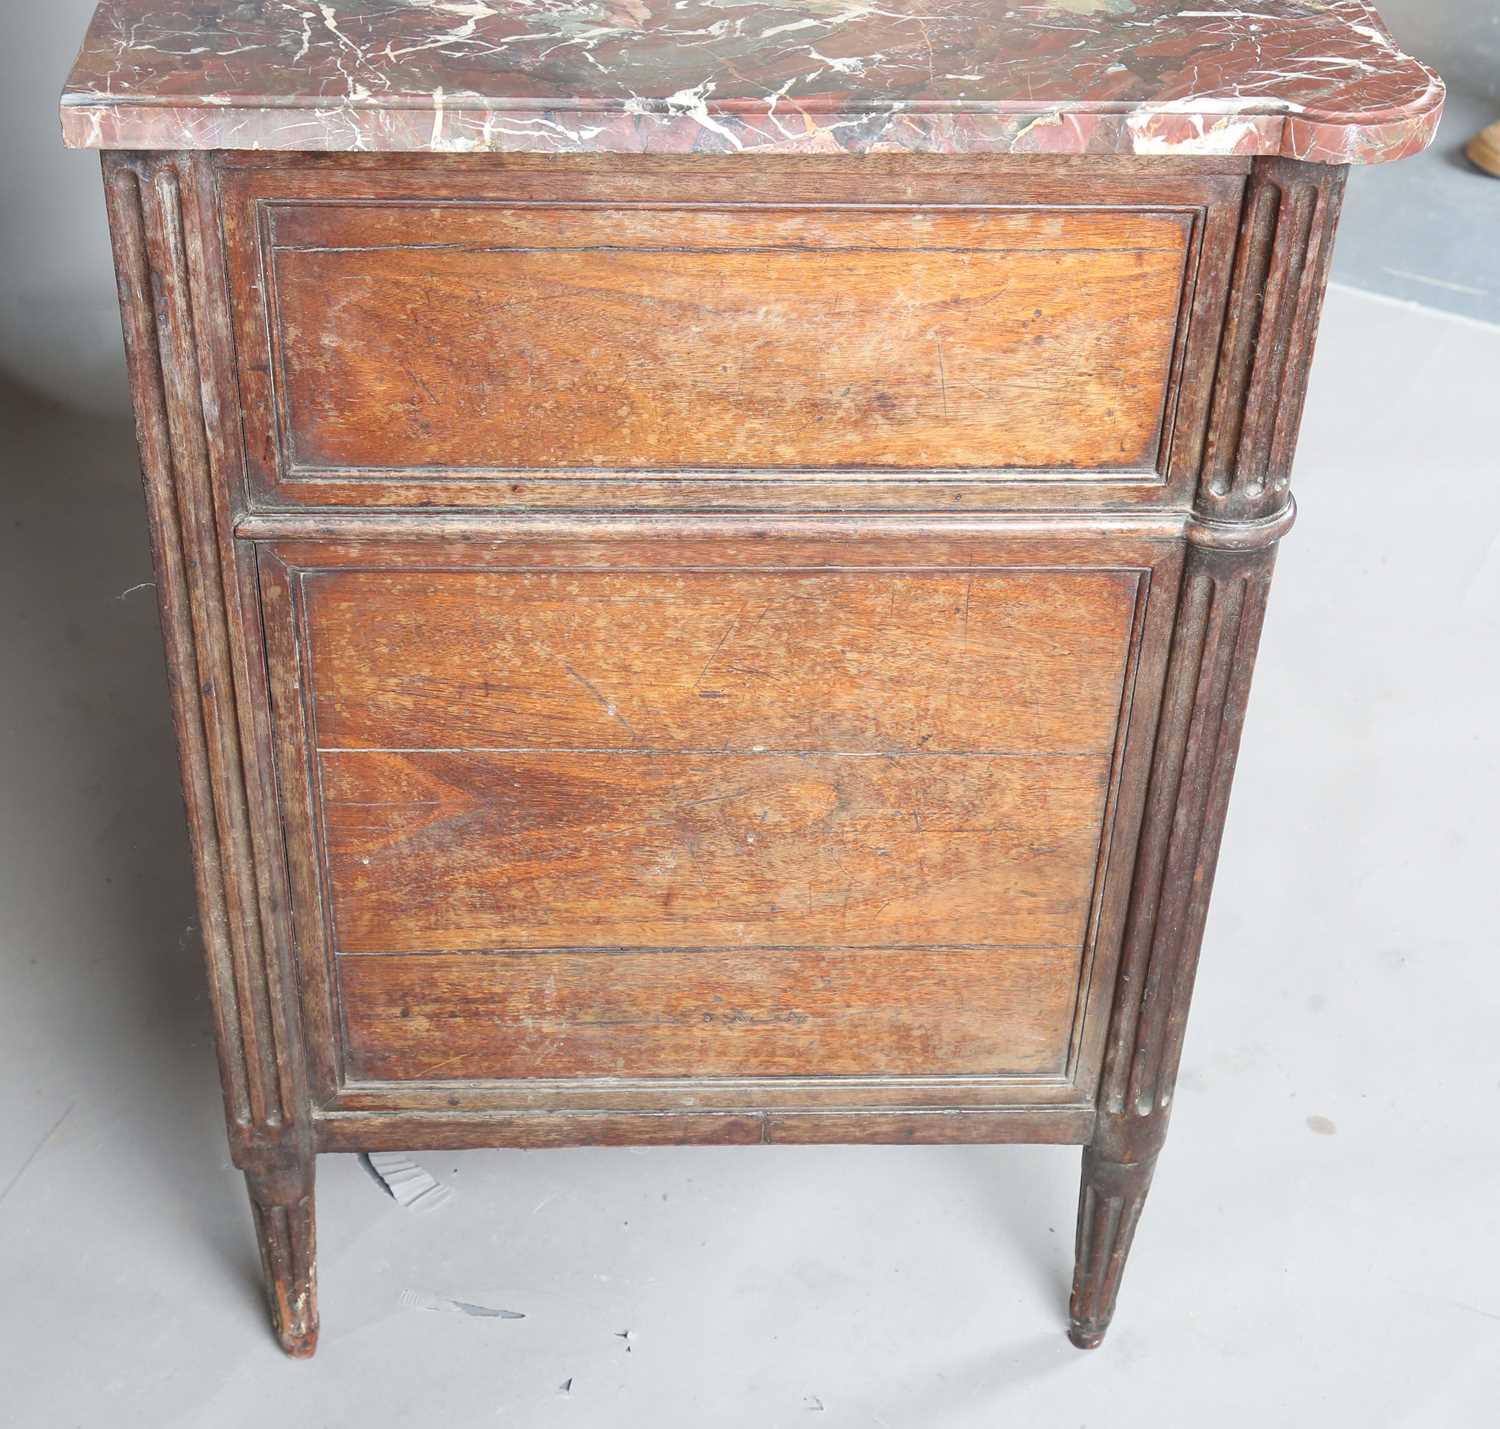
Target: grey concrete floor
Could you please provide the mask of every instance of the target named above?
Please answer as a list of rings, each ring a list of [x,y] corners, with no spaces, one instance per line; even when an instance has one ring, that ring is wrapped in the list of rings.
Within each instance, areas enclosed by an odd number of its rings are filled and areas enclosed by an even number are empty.
[[[285,1362],[264,1329],[242,1183],[227,1164],[161,671],[129,424],[52,408],[14,390],[0,398],[0,451],[10,495],[0,536],[0,789],[0,1423],[33,1426],[449,1425],[883,1426],[887,1429],[1168,1425],[1491,1426],[1500,1385],[1500,1083],[1495,810],[1500,799],[1500,465],[1493,434],[1500,331],[1341,289],[1331,297],[1299,468],[1304,517],[1282,556],[1174,1127],[1107,1347],[1084,1356],[1062,1338],[1078,1153],[1047,1148],[615,1150],[421,1156],[457,1194],[431,1215],[400,1210],[351,1157],[319,1163],[324,1344],[312,1363]],[[406,1290],[522,1311],[524,1320],[481,1319],[404,1307]]]

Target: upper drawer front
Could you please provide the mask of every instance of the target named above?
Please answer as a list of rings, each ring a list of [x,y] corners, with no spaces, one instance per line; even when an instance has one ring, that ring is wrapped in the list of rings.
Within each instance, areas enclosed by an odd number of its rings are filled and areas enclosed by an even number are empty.
[[[1190,223],[1177,213],[524,209],[483,205],[412,212],[387,207],[293,208],[274,218],[273,331],[287,471],[297,474],[432,468],[455,471],[873,468],[1155,469]]]
[[[1181,384],[1185,306],[1198,274],[1202,211],[1187,207],[660,202],[553,202],[469,195],[455,198],[259,199],[254,209],[254,262],[237,264],[242,382],[250,413],[252,470],[261,504],[556,506],[993,504],[997,488],[1090,486],[1160,497]]]

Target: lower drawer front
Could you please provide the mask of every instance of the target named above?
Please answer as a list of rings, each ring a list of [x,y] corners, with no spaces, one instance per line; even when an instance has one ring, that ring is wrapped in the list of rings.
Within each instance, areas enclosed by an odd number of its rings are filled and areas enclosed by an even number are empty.
[[[354,1081],[684,1076],[1063,1075],[1073,1037],[1121,704],[1135,625],[1139,572],[1113,569],[379,569],[369,552],[338,568],[297,571],[306,743],[346,1076]]]

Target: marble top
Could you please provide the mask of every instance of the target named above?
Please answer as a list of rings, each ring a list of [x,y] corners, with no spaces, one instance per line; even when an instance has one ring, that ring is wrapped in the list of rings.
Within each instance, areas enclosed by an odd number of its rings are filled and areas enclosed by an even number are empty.
[[[1420,150],[1432,140],[1443,105],[1442,82],[1393,43],[1373,9],[1361,0],[792,0],[162,0],[102,0],[62,99],[64,139],[72,147],[468,152],[867,152],[878,151],[1277,155],[1333,163],[1388,161]]]

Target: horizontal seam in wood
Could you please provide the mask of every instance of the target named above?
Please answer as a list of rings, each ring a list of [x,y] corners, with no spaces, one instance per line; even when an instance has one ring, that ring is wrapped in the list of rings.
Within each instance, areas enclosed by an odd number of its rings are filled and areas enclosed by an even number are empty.
[[[832,484],[836,483],[882,485],[908,481],[916,484],[1021,485],[1102,483],[1150,486],[1165,485],[1165,477],[1154,468],[1025,467],[832,467],[811,469],[803,467],[626,467],[372,466],[330,467],[291,465],[284,466],[278,486],[347,484],[357,482],[398,484],[406,481],[451,484],[469,481],[621,484],[642,481],[686,485],[696,482],[726,484],[738,481],[760,486]],[[1055,390],[1065,392],[1066,383],[1059,383]]]
[[[768,748],[738,749],[717,747],[697,748],[610,747],[588,748],[537,746],[455,746],[451,747],[317,747],[317,754],[429,754],[433,755],[498,754],[529,754],[547,757],[566,755],[619,755],[649,757],[739,758],[782,757],[809,758],[903,758],[1088,759],[1101,760],[1110,758],[1111,750],[1051,751],[906,749],[861,751]],[[357,806],[356,801],[327,800],[328,806]]]
[[[623,956],[669,954],[721,954],[804,953],[823,957],[844,954],[914,953],[978,953],[1002,951],[1035,951],[1077,954],[1074,944],[1038,943],[969,944],[858,944],[786,945],[756,943],[732,945],[653,945],[649,946],[571,945],[523,947],[336,950],[336,956],[343,959],[404,957],[413,958],[460,957],[599,956]]]
[[[392,208],[514,210],[767,213],[798,212],[874,213],[900,215],[923,213],[1007,215],[1028,216],[1039,213],[1189,217],[1202,205],[1185,202],[1074,203],[1017,201],[997,204],[911,200],[897,201],[670,199],[603,198],[599,199],[399,196],[365,197],[273,196],[250,194],[253,205],[267,210],[309,208],[387,209]],[[494,174],[491,182],[505,180],[503,168]]]
[[[513,1109],[480,1108],[408,1109],[379,1110],[369,1109],[315,1108],[314,1119],[326,1121],[358,1121],[398,1117],[403,1121],[512,1118],[544,1120],[559,1117],[601,1120],[628,1119],[739,1118],[767,1113],[810,1120],[823,1117],[884,1119],[895,1113],[904,1116],[988,1118],[1018,1116],[1074,1115],[1094,1111],[1092,1103],[1082,1103],[1018,1104],[989,1107],[860,1106],[816,1108],[781,1108],[761,1106],[738,1108],[605,1109],[560,1107]]]
[[[900,255],[930,253],[958,254],[1037,255],[1183,253],[1182,246],[1133,246],[1105,244],[1087,247],[990,247],[975,245],[951,245],[759,244],[652,244],[632,243],[499,245],[395,243],[351,245],[273,244],[271,253],[339,254],[389,252],[447,252],[465,254],[542,254],[549,253],[594,254],[606,253],[728,256],[784,253],[841,257],[850,254],[885,254]],[[1140,271],[1126,275],[1131,278],[1151,276]]]

